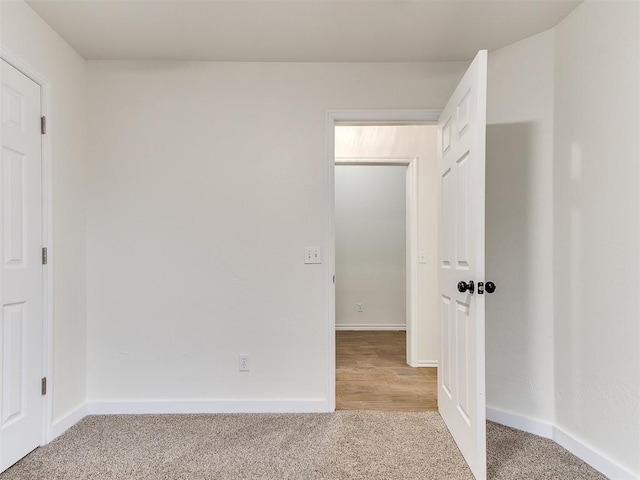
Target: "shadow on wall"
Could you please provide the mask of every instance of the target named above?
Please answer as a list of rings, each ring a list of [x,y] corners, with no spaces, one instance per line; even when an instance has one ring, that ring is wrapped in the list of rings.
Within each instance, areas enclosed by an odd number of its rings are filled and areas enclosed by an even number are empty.
[[[537,293],[548,269],[552,268],[550,257],[540,262],[541,253],[536,241],[540,234],[540,210],[535,204],[537,192],[532,190],[540,183],[540,171],[536,170],[536,157],[540,156],[535,144],[540,135],[539,126],[534,122],[487,125],[486,195],[486,279],[494,281],[498,287],[496,294],[486,299],[486,353],[487,405],[517,411],[525,405],[532,411],[543,411],[547,404],[548,386],[540,383],[552,381],[546,365],[540,365],[541,342],[549,343],[548,348],[552,349],[552,316],[540,322],[545,309]],[[547,218],[548,226],[552,229],[553,219]],[[552,192],[552,185],[547,186]]]

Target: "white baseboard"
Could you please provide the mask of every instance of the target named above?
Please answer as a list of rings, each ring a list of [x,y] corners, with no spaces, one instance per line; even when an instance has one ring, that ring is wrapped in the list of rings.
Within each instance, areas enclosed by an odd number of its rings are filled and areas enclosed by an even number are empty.
[[[565,432],[559,428],[554,426],[553,440],[579,458],[580,458],[594,468],[613,480],[638,480],[640,477],[636,476],[615,462],[605,455],[597,451],[588,445]]]
[[[318,413],[329,412],[329,403],[325,400],[274,400],[270,401],[224,400],[204,400],[182,401],[123,401],[89,402],[88,407],[89,414],[184,414],[207,413]]]
[[[336,324],[335,328],[337,332],[338,331],[406,331],[406,324],[342,324],[340,325]]]
[[[638,480],[639,478],[603,454],[567,433],[556,426],[547,422],[511,412],[493,408],[488,406],[486,412],[488,420],[507,426],[553,440],[558,444],[612,480]]]
[[[437,367],[438,365],[438,361],[436,360],[420,360],[416,363],[415,367]]]
[[[487,407],[486,412],[487,420],[536,435],[547,438],[553,438],[553,425],[544,421],[511,412],[506,411],[489,407]]]
[[[87,403],[79,406],[75,409],[69,412],[61,418],[55,421],[52,426],[50,442],[61,435],[88,415]]]

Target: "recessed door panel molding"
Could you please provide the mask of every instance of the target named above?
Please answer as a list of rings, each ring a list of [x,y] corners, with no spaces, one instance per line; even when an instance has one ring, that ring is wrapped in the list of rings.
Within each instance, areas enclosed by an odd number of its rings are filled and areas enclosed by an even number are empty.
[[[457,408],[463,419],[470,426],[469,407],[469,388],[468,384],[469,378],[469,330],[469,305],[457,300],[456,303],[455,320],[456,328],[456,346],[455,350],[456,358],[456,372],[457,376],[456,393],[456,398]]]
[[[40,86],[2,59],[2,124],[2,156],[0,169],[2,192],[0,199],[2,213],[0,239],[2,256],[0,286],[0,330],[2,334],[0,344],[1,374],[0,471],[4,470],[44,442],[43,435],[46,403],[41,388],[44,371],[43,266],[40,260],[43,245],[42,232],[42,167],[41,98]]]
[[[2,152],[2,161],[4,213],[3,217],[4,237],[4,263],[8,266],[24,266],[24,256],[26,249],[26,224],[24,220],[27,187],[26,182],[26,167],[25,154],[3,147]]]
[[[451,143],[451,117],[445,123],[441,132],[442,138],[441,142],[442,148],[442,153],[447,152],[450,147]]]
[[[479,295],[475,286],[484,281],[484,222],[486,102],[487,51],[480,51],[474,60],[442,112],[438,124],[441,146],[439,150],[438,166],[441,180],[441,221],[439,279],[441,335],[441,348],[438,396],[439,411],[476,479],[486,480],[486,437],[484,323],[484,295]]]
[[[25,356],[27,352],[26,337],[26,325],[27,309],[25,303],[4,305],[3,311],[2,346],[3,350],[2,365],[2,390],[9,393],[3,398],[2,409],[2,428],[25,415],[26,398],[24,389],[26,385],[25,378]]]
[[[452,339],[455,338],[452,331],[455,328],[451,321],[451,298],[442,295],[442,297],[440,312],[441,320],[441,345],[448,345],[447,351],[450,356],[453,352],[452,346]],[[448,358],[447,361],[442,363],[438,373],[442,380],[442,385],[444,392],[450,400],[452,396],[450,385],[451,381],[450,361]]]
[[[469,219],[469,198],[468,194],[469,180],[469,151],[467,151],[456,162],[457,176],[456,174],[457,185],[456,192],[457,196],[456,201],[455,217],[456,223],[456,230],[454,235],[456,247],[456,269],[469,271],[468,245]]]
[[[471,90],[468,90],[464,95],[462,99],[458,104],[456,111],[457,116],[458,132],[461,135],[469,125],[470,118],[469,117],[469,107],[470,96]]]
[[[446,217],[447,222],[442,222],[440,226],[441,246],[440,260],[442,268],[451,268],[452,262],[452,255],[453,249],[451,246],[453,238],[453,218]],[[451,208],[450,206],[452,201],[452,190],[450,186],[452,177],[451,173],[451,169],[447,169],[441,176],[441,209],[447,210]],[[440,218],[443,218],[442,211],[440,213]]]
[[[2,87],[2,117],[3,125],[9,128],[14,128],[26,134],[25,113],[25,104],[24,95],[12,88],[10,86],[3,82]]]

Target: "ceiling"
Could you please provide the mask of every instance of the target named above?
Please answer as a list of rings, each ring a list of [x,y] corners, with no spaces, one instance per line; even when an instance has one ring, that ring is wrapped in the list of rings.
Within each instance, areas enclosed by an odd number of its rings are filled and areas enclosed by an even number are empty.
[[[316,62],[382,62],[469,61],[479,49],[496,49],[545,30],[555,25],[579,4],[580,0],[260,0],[26,0],[34,10],[86,59],[122,59]]]

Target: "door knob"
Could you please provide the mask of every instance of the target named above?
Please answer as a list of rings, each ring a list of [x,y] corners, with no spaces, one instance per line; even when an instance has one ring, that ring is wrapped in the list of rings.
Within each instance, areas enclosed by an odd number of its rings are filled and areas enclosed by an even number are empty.
[[[479,281],[478,286],[478,294],[484,294],[485,292],[489,294],[494,293],[496,289],[496,286],[494,282],[488,282],[484,283]]]
[[[463,292],[467,291],[471,294],[473,294],[475,288],[474,283],[472,280],[468,282],[460,281],[457,286],[458,290],[461,293],[465,293]]]

